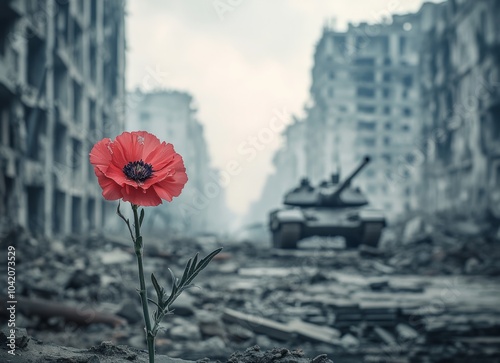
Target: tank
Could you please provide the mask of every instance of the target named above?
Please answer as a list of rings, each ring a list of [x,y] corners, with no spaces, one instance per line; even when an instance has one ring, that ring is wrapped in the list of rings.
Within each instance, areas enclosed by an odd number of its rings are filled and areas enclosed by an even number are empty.
[[[359,166],[344,180],[339,182],[339,174],[333,174],[330,181],[324,181],[314,188],[307,179],[302,179],[299,186],[287,193],[284,198],[285,207],[271,212],[269,220],[269,227],[272,233],[273,246],[276,248],[291,249],[297,248],[298,241],[311,236],[341,236],[345,238],[347,248],[355,248],[363,244],[377,247],[383,229],[386,225],[386,221],[382,211],[370,208],[368,201],[360,189],[351,187],[352,181],[370,161],[370,157],[365,157]]]

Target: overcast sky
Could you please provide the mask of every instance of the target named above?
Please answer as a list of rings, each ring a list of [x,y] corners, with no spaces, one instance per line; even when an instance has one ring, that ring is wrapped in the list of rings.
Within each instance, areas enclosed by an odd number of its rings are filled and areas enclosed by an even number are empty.
[[[284,122],[289,122],[289,114],[302,114],[304,103],[308,100],[314,47],[321,35],[324,23],[335,17],[338,29],[345,29],[348,22],[378,22],[390,13],[415,12],[421,7],[421,0],[173,0],[129,0],[127,14],[127,88],[131,90],[137,87],[147,88],[152,86],[189,91],[197,101],[199,121],[205,126],[205,133],[213,166],[226,171],[228,162],[237,161],[241,167],[238,175],[233,175],[226,189],[229,208],[240,215],[246,212],[251,202],[259,197],[266,177],[273,170],[271,158],[281,142],[280,130],[284,112],[288,116]],[[274,132],[266,131],[274,117]]]

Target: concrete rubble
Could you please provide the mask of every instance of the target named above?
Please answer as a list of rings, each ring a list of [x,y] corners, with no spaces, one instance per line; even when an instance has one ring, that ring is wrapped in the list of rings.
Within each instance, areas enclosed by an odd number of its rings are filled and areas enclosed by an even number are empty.
[[[163,284],[168,284],[167,267],[179,274],[187,257],[199,251],[203,254],[220,245],[225,247],[224,254],[213,262],[197,281],[198,288],[188,290],[176,306],[174,315],[167,317],[157,339],[157,352],[172,357],[195,361],[206,357],[223,362],[245,362],[266,352],[283,355],[281,362],[302,362],[317,357],[316,362],[411,362],[498,362],[500,358],[500,280],[500,240],[496,224],[477,224],[473,221],[463,221],[458,228],[436,217],[415,216],[386,231],[380,250],[345,250],[331,247],[326,243],[301,243],[298,250],[274,250],[261,243],[225,241],[199,242],[196,238],[162,242],[145,240],[145,268],[148,275],[154,270]],[[27,346],[40,348],[38,342],[87,349],[104,341],[137,349],[145,349],[140,306],[136,291],[137,281],[133,250],[126,237],[82,236],[50,241],[31,237],[22,229],[16,229],[1,237],[1,245],[14,244],[17,249],[17,286],[19,298],[16,326],[26,329],[32,340]],[[48,301],[58,308],[47,311],[36,305]],[[246,353],[246,359],[234,358]]]

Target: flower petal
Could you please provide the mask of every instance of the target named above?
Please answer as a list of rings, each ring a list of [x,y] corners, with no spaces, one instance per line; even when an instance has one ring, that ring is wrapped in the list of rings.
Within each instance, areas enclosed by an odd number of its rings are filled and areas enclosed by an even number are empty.
[[[156,206],[162,204],[162,200],[157,194],[154,189],[151,188],[146,190],[141,188],[135,188],[128,185],[121,189],[123,201],[128,201],[134,204],[142,206]]]
[[[104,173],[107,169],[112,160],[112,151],[110,146],[112,143],[109,138],[105,138],[100,141],[96,143],[89,154],[90,162],[95,167],[99,168],[100,171]]]
[[[159,197],[168,201],[171,202],[173,197],[179,196],[184,186],[188,180],[187,174],[183,171],[179,171],[172,176],[167,177],[163,181],[153,184],[153,187]]]
[[[172,161],[175,155],[180,155],[175,152],[173,145],[169,143],[164,142],[160,144],[150,153],[147,156],[144,160],[147,163],[152,164],[154,170],[159,170],[163,168]]]
[[[94,171],[98,179],[98,182],[102,189],[102,193],[103,197],[107,200],[116,200],[122,198],[121,189],[123,188],[111,179],[105,176],[98,168],[99,167],[94,167]]]
[[[122,153],[126,162],[124,165],[116,165],[119,167],[123,167],[126,163],[136,161],[143,160],[160,144],[160,140],[155,136],[145,131],[136,131],[134,132],[124,132],[116,137],[115,142]]]
[[[106,172],[105,175],[121,186],[129,185],[137,189],[138,183],[135,181],[127,178],[122,168],[120,168],[113,163],[109,167]]]

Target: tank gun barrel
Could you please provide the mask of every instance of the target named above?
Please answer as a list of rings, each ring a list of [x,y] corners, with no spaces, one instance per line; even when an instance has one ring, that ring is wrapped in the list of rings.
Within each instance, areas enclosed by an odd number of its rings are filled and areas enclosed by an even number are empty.
[[[351,181],[357,176],[360,172],[370,161],[371,160],[369,156],[365,156],[365,157],[360,165],[343,181],[342,181],[337,189],[334,193],[334,196],[338,196],[345,189],[350,186]]]

